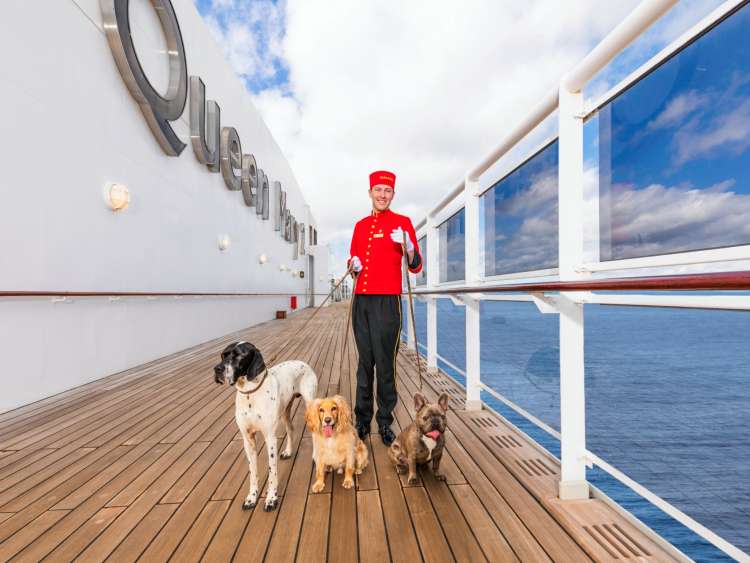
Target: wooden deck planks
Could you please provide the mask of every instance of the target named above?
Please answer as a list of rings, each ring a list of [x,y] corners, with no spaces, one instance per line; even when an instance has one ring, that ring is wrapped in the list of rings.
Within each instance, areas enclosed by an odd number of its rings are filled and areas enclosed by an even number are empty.
[[[424,378],[424,393],[433,401],[442,390],[449,390],[452,406],[442,469],[448,482],[436,481],[428,468],[421,471],[418,485],[410,487],[393,469],[377,433],[367,439],[371,463],[352,490],[342,489],[342,476],[329,474],[325,491],[310,494],[313,471],[311,438],[304,426],[304,403],[299,399],[293,407],[293,459],[278,461],[281,507],[267,514],[259,506],[248,512],[240,508],[248,489],[247,462],[233,418],[234,391],[213,384],[211,369],[226,343],[241,339],[256,343],[268,359],[285,347],[276,361],[294,358],[309,362],[319,376],[319,396],[341,394],[351,402],[356,390],[356,349],[353,337],[345,334],[347,305],[341,304],[324,309],[298,334],[313,311],[305,310],[283,321],[267,322],[153,361],[7,413],[0,414],[0,560],[148,561],[334,561],[524,561],[605,559],[612,556],[637,555],[650,561],[666,559],[653,542],[643,540],[639,530],[606,519],[606,526],[590,527],[590,514],[609,519],[612,513],[598,501],[571,506],[549,498],[553,476],[524,474],[517,452],[504,452],[500,443],[461,409],[463,404],[459,387],[434,374]],[[409,424],[413,415],[412,394],[419,388],[413,353],[402,351],[398,357],[398,402],[394,431]],[[265,493],[268,466],[265,447],[259,439],[259,481]]]

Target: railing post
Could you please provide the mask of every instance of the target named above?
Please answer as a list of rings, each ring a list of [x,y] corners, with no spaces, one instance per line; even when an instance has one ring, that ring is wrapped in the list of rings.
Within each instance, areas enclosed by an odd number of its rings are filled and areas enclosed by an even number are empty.
[[[575,301],[576,292],[561,292],[559,301],[560,321],[560,415],[561,437],[561,480],[559,486],[559,495],[562,500],[584,499],[589,497],[589,488],[586,479],[585,391],[584,368],[584,322],[583,305]],[[576,272],[576,267],[583,262],[583,223],[584,215],[583,168],[583,97],[581,92],[569,92],[562,84],[559,93],[558,119],[559,123],[559,265],[560,279],[564,281],[581,279],[582,275]]]
[[[428,288],[435,288],[439,280],[439,246],[437,226],[433,217],[428,215],[426,222],[426,233],[427,249],[426,266],[427,270],[426,275],[426,284]],[[437,299],[433,297],[428,297],[426,303],[427,343],[426,341],[427,353],[427,364],[428,370],[437,371],[437,314],[436,307]]]
[[[466,379],[466,410],[481,410],[480,382],[481,384],[480,365],[480,301],[470,296],[465,296]],[[473,285],[480,281],[479,236],[480,238],[479,219],[478,180],[467,175],[464,182],[465,230],[465,281],[467,285]]]

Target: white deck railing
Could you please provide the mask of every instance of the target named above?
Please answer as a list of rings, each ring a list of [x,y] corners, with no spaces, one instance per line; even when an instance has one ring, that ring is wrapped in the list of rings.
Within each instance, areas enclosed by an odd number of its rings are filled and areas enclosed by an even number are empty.
[[[466,369],[458,371],[466,376],[466,409],[481,409],[480,391],[484,390],[561,441],[561,476],[559,495],[562,500],[588,498],[590,493],[586,477],[586,464],[595,464],[724,552],[737,559],[747,559],[747,554],[654,494],[587,450],[585,428],[584,343],[584,304],[593,303],[656,307],[675,307],[750,310],[750,296],[603,295],[586,292],[564,290],[559,292],[510,295],[483,293],[460,293],[449,297],[465,306]],[[586,262],[584,252],[584,168],[583,123],[602,103],[626,88],[743,2],[736,0],[728,1],[635,72],[595,103],[584,104],[582,88],[618,54],[675,4],[676,0],[645,0],[560,81],[559,86],[542,99],[501,141],[485,158],[471,168],[456,185],[417,225],[418,237],[427,235],[426,284],[416,289],[426,303],[427,331],[426,355],[428,367],[437,367],[437,299],[449,296],[432,293],[457,284],[439,283],[439,244],[438,227],[447,209],[465,209],[465,281],[461,287],[476,289],[520,278],[518,274],[487,279],[483,276],[480,254],[480,177],[546,119],[557,111],[559,149],[558,252],[559,268],[554,279],[569,282],[591,279],[591,273],[632,268],[653,268],[750,259],[750,245],[608,262]],[[534,301],[542,313],[558,314],[560,318],[560,433],[481,382],[480,369],[480,300]],[[537,277],[539,272],[525,274]]]

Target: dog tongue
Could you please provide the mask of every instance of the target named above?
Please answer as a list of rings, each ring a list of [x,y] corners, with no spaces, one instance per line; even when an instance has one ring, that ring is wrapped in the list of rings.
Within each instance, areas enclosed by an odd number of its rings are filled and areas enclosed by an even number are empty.
[[[323,432],[326,438],[327,437],[331,437],[333,433],[333,427],[331,426],[324,426],[323,428]]]
[[[434,440],[437,440],[439,437],[441,433],[439,430],[434,430],[430,432],[425,434],[427,436]]]

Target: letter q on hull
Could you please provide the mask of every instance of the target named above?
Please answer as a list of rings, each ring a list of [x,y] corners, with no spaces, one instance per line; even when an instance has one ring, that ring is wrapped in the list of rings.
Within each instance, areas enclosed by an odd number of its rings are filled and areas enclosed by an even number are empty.
[[[169,61],[169,78],[167,91],[164,96],[158,93],[148,79],[138,58],[131,34],[129,12],[129,0],[99,0],[101,9],[105,34],[118,69],[131,94],[136,100],[152,132],[165,153],[171,156],[179,156],[186,146],[176,135],[169,122],[177,120],[182,114],[186,104],[188,85],[188,73],[183,40],[175,12],[170,0],[151,0],[159,19],[167,42]]]

